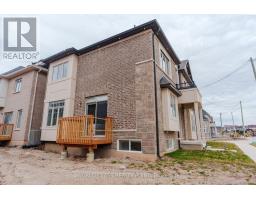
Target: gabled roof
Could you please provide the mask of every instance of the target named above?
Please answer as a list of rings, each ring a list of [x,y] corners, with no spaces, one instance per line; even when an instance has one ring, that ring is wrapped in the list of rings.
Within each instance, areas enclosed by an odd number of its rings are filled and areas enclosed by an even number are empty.
[[[25,73],[29,72],[33,70],[41,71],[45,73],[49,72],[47,71],[49,70],[42,67],[43,66],[35,65],[30,65],[26,67],[19,66],[21,67],[17,67],[13,69],[2,74],[0,74],[0,78],[9,79],[11,79],[21,75]]]
[[[89,52],[94,50],[108,45],[118,41],[134,35],[144,31],[147,30],[151,29],[157,36],[167,51],[171,56],[176,64],[180,64],[180,61],[177,55],[173,49],[167,38],[164,33],[157,21],[158,20],[154,20],[147,22],[143,24],[130,29],[113,36],[93,44],[78,50],[74,48],[73,47],[60,52],[42,60],[46,65],[57,60],[65,57],[68,55],[74,54],[77,55],[81,55]]]
[[[182,60],[180,63],[179,67],[178,68],[179,71],[183,73],[184,77],[188,80],[186,81],[189,81],[193,82],[193,79],[190,67],[189,60]]]
[[[0,74],[0,76],[5,76],[13,73],[21,70],[25,68],[26,67],[20,66],[17,67],[6,72],[2,74]]]

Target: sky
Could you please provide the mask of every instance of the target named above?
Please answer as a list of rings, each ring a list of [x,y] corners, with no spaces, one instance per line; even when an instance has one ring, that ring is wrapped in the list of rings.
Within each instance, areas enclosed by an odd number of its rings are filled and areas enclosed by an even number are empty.
[[[243,108],[245,124],[256,124],[256,81],[254,78],[252,68],[249,61],[250,57],[256,58],[256,15],[34,15],[37,19],[37,38],[39,49],[39,59],[44,58],[70,47],[74,47],[78,49],[89,45],[116,34],[153,19],[157,19],[169,41],[180,59],[189,59],[193,77],[203,97],[203,106],[214,118],[217,125],[220,125],[220,111],[222,115],[223,124],[232,124],[231,112],[233,112],[235,124],[242,125],[239,103],[241,100]],[[32,61],[2,60],[3,46],[3,31],[0,31],[0,73],[21,65],[26,67]],[[239,70],[215,84],[211,84],[238,68]],[[3,17],[13,16],[15,15],[0,15],[0,27],[3,27]]]

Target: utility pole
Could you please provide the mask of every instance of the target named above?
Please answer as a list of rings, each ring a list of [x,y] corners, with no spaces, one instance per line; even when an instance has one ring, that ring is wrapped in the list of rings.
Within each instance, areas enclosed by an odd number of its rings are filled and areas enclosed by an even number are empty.
[[[222,126],[222,113],[220,113],[220,118],[221,128]]]
[[[253,71],[255,79],[256,81],[256,71],[253,59],[251,56],[250,59]]]
[[[233,129],[236,133],[236,128],[234,122],[233,112],[231,112],[232,119],[233,125]]]
[[[243,134],[245,134],[245,128],[244,123],[243,110],[242,105],[242,101],[240,101],[240,102],[241,116],[243,129]]]

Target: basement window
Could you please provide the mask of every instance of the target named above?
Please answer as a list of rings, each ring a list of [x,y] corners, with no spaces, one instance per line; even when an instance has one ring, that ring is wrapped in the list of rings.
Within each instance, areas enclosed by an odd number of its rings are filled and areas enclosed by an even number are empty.
[[[166,140],[167,147],[167,151],[170,151],[175,149],[175,142],[174,138],[173,138]]]
[[[141,140],[132,140],[126,139],[128,140],[118,140],[117,145],[117,149],[120,151],[124,151],[137,152],[141,152],[142,150],[141,144]]]

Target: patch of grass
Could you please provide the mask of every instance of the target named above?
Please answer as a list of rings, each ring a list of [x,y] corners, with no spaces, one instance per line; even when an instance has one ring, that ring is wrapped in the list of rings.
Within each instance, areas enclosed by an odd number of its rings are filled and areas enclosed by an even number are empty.
[[[236,152],[224,151],[216,151],[202,150],[204,151],[196,150],[178,150],[174,152],[168,153],[167,156],[168,156],[175,159],[184,161],[187,160],[206,161],[213,161],[229,163],[246,164],[250,164],[255,165],[255,163],[246,155],[239,149],[237,150],[240,150]]]
[[[240,152],[242,151],[236,146],[236,145],[232,143],[222,142],[212,141],[208,141],[207,144],[207,146],[211,146],[212,148],[216,148],[230,150],[236,150]]]
[[[122,162],[118,160],[119,161],[115,160],[112,160],[111,163],[114,164],[122,164]]]

